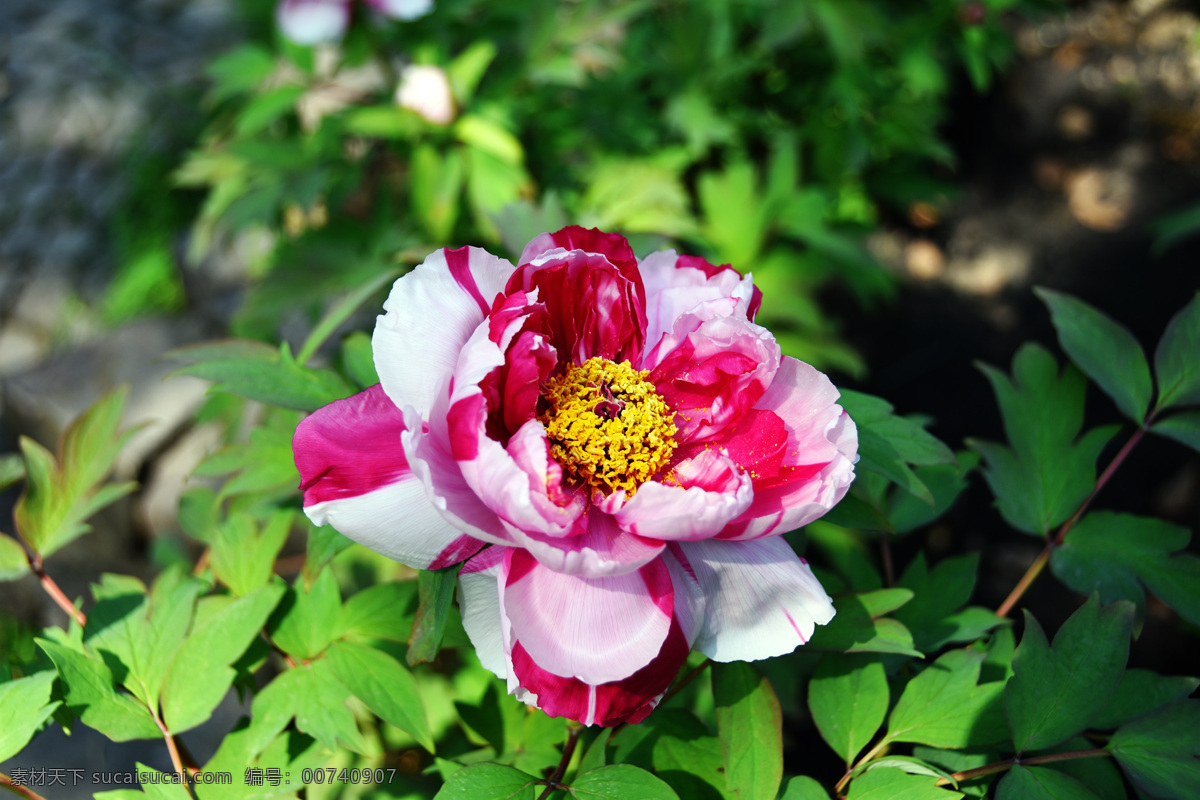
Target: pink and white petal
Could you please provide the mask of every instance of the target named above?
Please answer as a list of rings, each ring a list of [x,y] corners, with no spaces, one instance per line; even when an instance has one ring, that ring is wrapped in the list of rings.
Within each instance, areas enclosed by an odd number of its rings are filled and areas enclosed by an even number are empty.
[[[581,520],[581,531],[576,535],[555,537],[530,531],[522,531],[510,526],[509,530],[515,542],[525,549],[543,566],[556,572],[587,578],[601,578],[622,575],[635,571],[658,557],[664,550],[664,543],[622,530],[612,516],[593,506],[587,516]]]
[[[703,303],[731,297],[737,301],[737,313],[751,321],[758,305],[751,309],[751,303],[762,297],[749,275],[744,277],[729,265],[713,266],[703,259],[678,255],[673,249],[651,253],[639,265],[647,295],[647,343],[650,347],[673,328],[675,320],[684,313],[691,312]]]
[[[835,401],[838,395],[828,378],[810,366],[791,358],[785,358],[773,383],[756,408],[769,410],[782,420],[788,434],[781,467],[775,475],[755,483],[755,497],[751,507],[718,537],[729,540],[745,540],[778,534],[806,525],[822,516],[845,496],[854,478],[854,465],[857,460],[858,437],[855,423]]]
[[[703,319],[695,313],[687,313],[678,318],[672,333],[664,336],[647,358],[646,367],[651,367],[649,379],[674,411],[678,442],[703,441],[717,436],[757,403],[773,380],[780,361],[780,349],[773,336],[765,328],[735,316],[719,316]],[[717,303],[707,303],[701,310],[705,312]]]
[[[463,479],[490,510],[517,529],[560,537],[571,532],[586,509],[586,497],[580,492],[564,492],[561,488],[561,469],[551,460],[544,427],[537,419],[530,419],[510,438],[506,447],[487,433],[489,409],[479,383],[504,362],[504,351],[523,323],[524,317],[513,317],[505,331],[493,331],[486,325],[479,326],[462,349],[454,374],[454,389],[447,414],[447,428],[450,439],[450,451],[458,463]]]
[[[383,14],[394,19],[405,20],[412,20],[428,14],[433,8],[434,4],[433,0],[366,0],[367,3]]]
[[[283,35],[294,43],[307,46],[337,42],[342,38],[349,23],[349,0],[281,0],[276,9],[276,21]]]
[[[504,679],[510,674],[510,660],[505,647],[502,626],[498,577],[504,557],[504,548],[493,546],[484,550],[466,562],[458,574],[458,598],[464,628],[474,647],[481,664],[498,677]]]
[[[671,626],[673,594],[669,573],[662,561],[654,560],[633,572],[605,578],[584,578],[559,573],[542,566],[527,551],[511,548],[505,553],[508,567],[502,595],[503,612],[511,624],[511,650],[515,655],[518,643],[540,668],[564,678],[576,678],[587,684],[601,684],[626,679],[651,662],[659,654]],[[537,690],[522,681],[526,688]]]
[[[636,257],[626,239],[618,234],[606,233],[595,228],[587,229],[577,226],[569,226],[555,232],[540,234],[528,243],[521,254],[518,264],[523,265],[534,261],[557,249],[597,254],[603,256],[628,279],[642,285]],[[645,301],[644,287],[641,296]]]
[[[451,526],[435,511],[409,467],[400,441],[405,428],[403,416],[378,385],[353,396],[333,403],[306,417],[298,426],[293,441],[294,458],[300,475],[305,514],[317,525],[330,524],[350,538],[386,556],[416,568],[447,566],[462,560],[479,549],[483,544]]]
[[[843,412],[837,401],[839,393],[827,376],[808,364],[791,357],[784,357],[772,382],[755,407],[772,411],[783,420],[788,431],[788,451],[783,463],[790,465],[825,463],[831,461],[840,450],[828,434],[833,424]],[[853,459],[858,450],[855,437],[855,445],[848,455]]]
[[[301,476],[301,486],[306,506],[330,500],[359,495],[412,476],[399,441],[405,428],[403,415],[377,384],[362,392],[330,404],[310,414],[298,425],[293,438],[294,461]]]
[[[588,725],[597,724],[608,728],[625,722],[634,723],[642,721],[655,707],[685,661],[689,650],[686,638],[678,621],[672,620],[670,628],[660,651],[651,662],[627,678],[599,685],[588,684],[576,678],[565,678],[549,672],[538,665],[519,642],[512,653],[513,671],[519,675],[522,686],[535,693],[533,702],[549,715],[574,719]]]
[[[562,360],[580,364],[593,356],[616,361],[628,360],[636,366],[642,358],[645,326],[644,288],[634,261],[628,270],[612,263],[602,254],[556,248],[519,266],[510,278],[506,292],[535,292],[547,311],[539,324]]]
[[[502,290],[512,272],[511,264],[478,248],[466,247],[455,250],[445,248],[432,254],[412,271],[396,281],[384,306],[386,313],[378,317],[372,341],[375,365],[385,391],[398,407],[412,406],[425,419],[429,418],[437,388],[454,370],[461,350],[475,329],[485,320],[495,296]]]
[[[387,557],[417,569],[437,569],[457,563],[477,552],[485,543],[455,529],[431,504],[420,482],[411,476],[405,479],[357,496],[325,501],[305,507],[304,512],[315,525],[330,525],[347,537]]]
[[[816,625],[828,623],[835,614],[832,602],[804,560],[797,557],[784,538],[776,537],[749,542],[723,542],[712,540],[679,543],[674,551],[695,576],[706,598],[704,623],[693,647],[718,662],[759,660],[785,654],[808,641]]]
[[[752,478],[725,454],[714,449],[701,451],[696,455],[673,465],[669,474],[670,482],[648,481],[642,484],[632,498],[628,499],[615,515],[617,521],[624,530],[654,540],[672,541],[710,538],[721,532],[727,524],[745,511],[753,500]]]
[[[413,474],[421,483],[432,507],[454,528],[484,542],[505,545],[512,544],[511,538],[495,513],[484,504],[466,482],[450,448],[450,439],[446,421],[447,400],[444,387],[439,393],[443,396],[434,407],[431,420],[426,428],[416,410],[411,407],[405,409],[406,429],[401,437],[405,455]]]

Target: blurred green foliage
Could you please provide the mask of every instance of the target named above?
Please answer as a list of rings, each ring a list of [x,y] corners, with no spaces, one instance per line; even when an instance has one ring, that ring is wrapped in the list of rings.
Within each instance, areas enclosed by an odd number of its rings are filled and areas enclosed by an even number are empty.
[[[777,333],[786,352],[820,366],[860,374],[865,366],[814,300],[817,291],[836,279],[866,305],[890,294],[891,282],[861,245],[881,215],[949,195],[951,187],[938,177],[954,160],[940,130],[953,89],[967,78],[983,91],[1012,52],[1004,15],[1032,11],[1044,2],[938,0],[930,3],[853,0],[659,2],[442,0],[426,17],[401,23],[371,16],[363,5],[340,44],[301,48],[275,31],[271,3],[248,0],[241,5],[253,37],[212,63],[207,128],[174,177],[176,184],[208,191],[192,232],[189,259],[200,264],[232,236],[251,231],[270,243],[251,271],[261,279],[237,315],[235,334],[274,339],[282,316],[299,310],[316,315],[327,298],[397,264],[410,265],[438,245],[479,244],[515,257],[532,236],[570,222],[625,233],[640,254],[671,244],[753,273],[767,298],[761,320]],[[397,94],[413,64],[442,69],[452,95],[449,119]],[[154,255],[148,252],[130,267],[124,285],[156,280]],[[423,101],[438,106],[436,86]]]

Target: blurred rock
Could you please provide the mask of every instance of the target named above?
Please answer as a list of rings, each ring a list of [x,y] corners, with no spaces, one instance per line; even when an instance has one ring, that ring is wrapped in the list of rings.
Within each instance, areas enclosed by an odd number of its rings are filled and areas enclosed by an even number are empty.
[[[929,280],[940,277],[945,272],[945,256],[937,245],[927,239],[918,239],[909,243],[905,250],[905,266],[909,274],[916,278],[923,280]]]
[[[1113,231],[1122,228],[1128,219],[1134,200],[1134,181],[1130,173],[1124,170],[1089,167],[1069,174],[1064,183],[1067,195],[1068,206],[1072,214],[1081,224],[1098,231]]]
[[[208,384],[195,378],[180,376],[166,378],[175,366],[157,359],[166,349],[199,339],[199,327],[193,323],[156,320],[135,323],[92,343],[56,355],[35,369],[0,382],[0,395],[9,425],[52,447],[69,423],[105,393],[124,382],[132,386],[123,424],[140,427],[118,459],[116,473],[123,478],[135,477],[144,460],[155,452],[187,422],[203,400]]]

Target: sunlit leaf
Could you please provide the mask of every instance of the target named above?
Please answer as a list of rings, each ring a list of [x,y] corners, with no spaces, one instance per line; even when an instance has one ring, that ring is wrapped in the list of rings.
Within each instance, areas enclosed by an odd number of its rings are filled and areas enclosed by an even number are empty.
[[[782,778],[782,716],[778,700],[768,681],[751,665],[743,662],[715,663],[712,669],[713,692],[717,710],[718,733],[724,757],[727,786],[742,800],[774,800]]]
[[[860,751],[872,738],[883,722],[888,710],[889,692],[887,680],[881,661],[865,656],[847,656],[829,655],[824,658],[809,684],[808,704],[813,720],[825,741],[847,764],[851,763]]]

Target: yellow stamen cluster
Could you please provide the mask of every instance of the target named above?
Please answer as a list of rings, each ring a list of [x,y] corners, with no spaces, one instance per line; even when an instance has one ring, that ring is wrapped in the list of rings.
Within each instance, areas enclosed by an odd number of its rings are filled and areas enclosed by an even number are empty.
[[[648,379],[648,371],[637,372],[627,361],[619,364],[596,356],[579,366],[571,366],[562,374],[549,380],[542,394],[549,407],[538,417],[546,427],[553,457],[568,473],[584,483],[608,493],[621,489],[632,496],[640,484],[654,476],[668,461],[676,446],[673,413]]]

